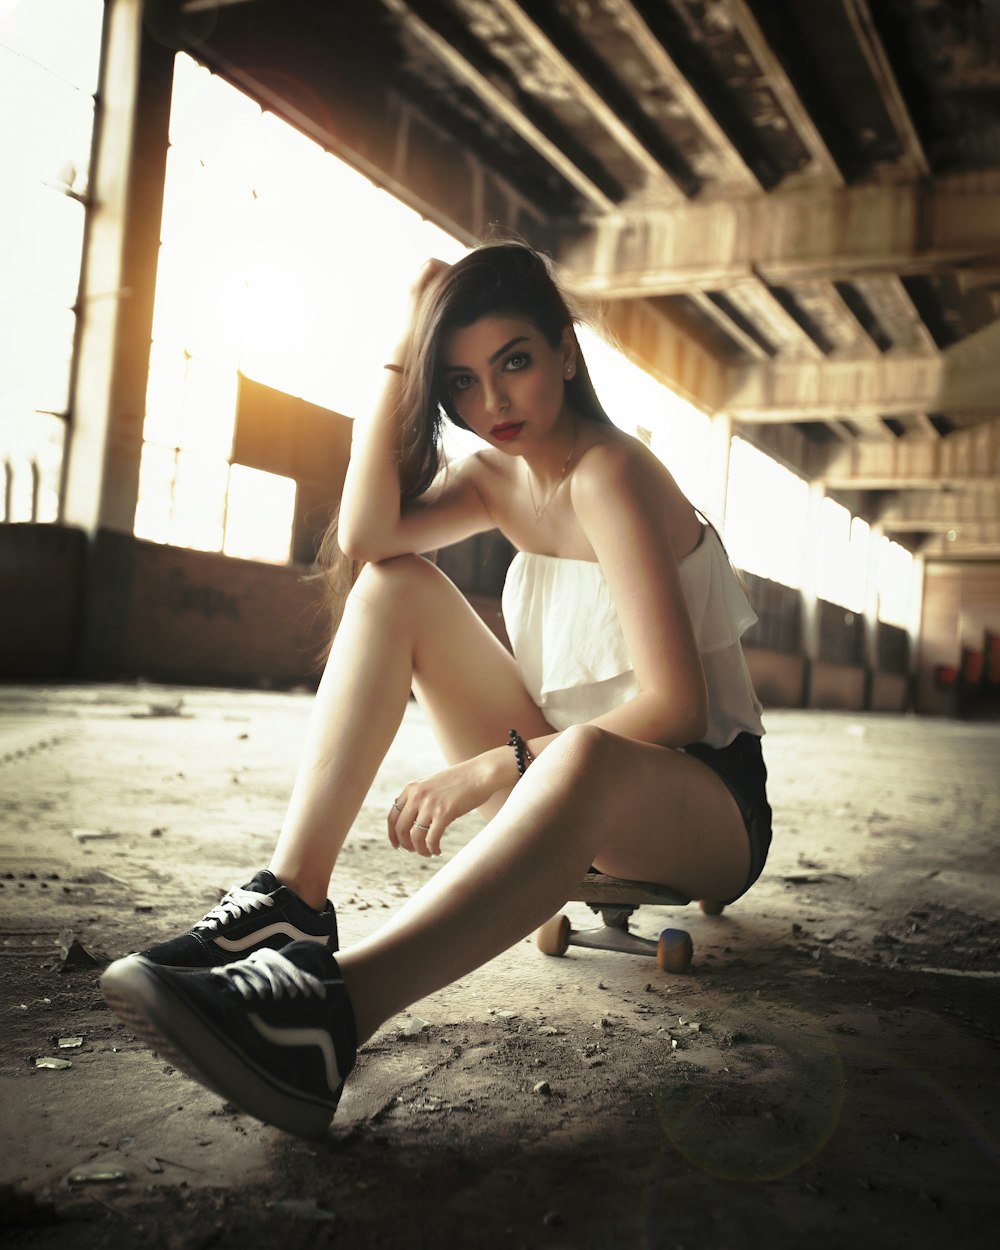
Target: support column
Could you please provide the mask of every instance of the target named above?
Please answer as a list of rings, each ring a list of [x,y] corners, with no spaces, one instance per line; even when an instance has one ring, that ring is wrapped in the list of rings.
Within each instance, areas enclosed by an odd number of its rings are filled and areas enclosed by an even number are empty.
[[[143,28],[144,0],[113,0],[107,5],[95,134],[95,148],[80,294],[77,363],[72,399],[61,520],[92,535],[102,529],[130,535],[136,506],[164,181],[174,52],[153,40]]]
[[[926,565],[925,556],[917,554],[914,559],[913,568],[912,601],[910,617],[907,623],[908,645],[908,674],[906,711],[918,711],[918,686],[920,667],[920,655],[923,624],[924,585]]]
[[[814,667],[819,658],[820,648],[820,629],[818,583],[818,571],[820,563],[821,506],[826,493],[822,482],[811,482],[810,487],[806,523],[806,556],[801,589],[801,651],[804,658],[801,706],[807,708],[811,705]]]
[[[879,631],[879,600],[878,581],[879,559],[884,529],[880,523],[870,525],[869,536],[869,548],[866,572],[863,616],[864,630],[864,661],[863,710],[873,711],[876,680],[879,669],[878,635]]]
[[[727,506],[728,483],[733,427],[732,419],[726,412],[718,412],[710,418],[708,457],[706,472],[706,508],[709,517],[722,533],[725,527]]]

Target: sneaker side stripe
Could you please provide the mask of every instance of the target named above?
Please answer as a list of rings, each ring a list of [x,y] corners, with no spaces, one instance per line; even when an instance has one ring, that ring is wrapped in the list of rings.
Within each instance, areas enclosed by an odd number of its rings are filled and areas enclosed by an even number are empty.
[[[329,935],[319,935],[303,932],[286,921],[281,921],[257,930],[239,939],[227,938],[221,936],[211,939],[214,944],[229,952],[239,952],[253,948],[274,935],[284,935],[293,940],[306,940],[324,944],[328,941]]]
[[[336,1095],[343,1084],[340,1073],[332,1038],[327,1031],[316,1028],[279,1028],[269,1025],[257,1013],[249,1013],[248,1019],[265,1040],[275,1045],[286,1047],[316,1046],[322,1054],[327,1082],[332,1094]]]

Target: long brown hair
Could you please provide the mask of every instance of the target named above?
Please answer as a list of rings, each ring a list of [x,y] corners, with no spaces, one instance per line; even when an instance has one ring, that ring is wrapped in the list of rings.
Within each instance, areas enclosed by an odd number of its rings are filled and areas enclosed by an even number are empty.
[[[398,467],[402,505],[425,494],[442,465],[442,427],[445,419],[467,430],[450,400],[440,362],[442,339],[453,330],[466,327],[486,316],[504,315],[528,320],[554,348],[559,346],[564,329],[583,320],[581,311],[559,284],[550,260],[520,241],[484,244],[433,277],[422,294],[416,310],[398,398],[401,433]],[[321,543],[318,558],[327,586],[335,625],[346,593],[361,567],[345,557],[338,546],[336,514]],[[610,420],[596,393],[582,353],[578,349],[575,375],[565,383],[567,403],[579,417],[610,425]]]

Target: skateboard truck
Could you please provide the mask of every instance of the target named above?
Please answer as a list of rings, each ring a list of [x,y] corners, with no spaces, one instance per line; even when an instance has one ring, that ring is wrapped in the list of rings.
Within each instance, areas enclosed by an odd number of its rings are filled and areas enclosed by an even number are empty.
[[[570,945],[596,949],[616,951],[655,957],[660,970],[681,974],[689,969],[693,955],[693,944],[686,930],[665,928],[656,940],[643,938],[629,931],[629,917],[643,904],[686,906],[692,900],[686,895],[659,884],[625,880],[592,871],[567,900],[586,903],[603,921],[602,926],[580,930],[573,929],[568,916],[560,912],[536,931],[536,944],[543,953],[554,956],[563,956]],[[706,914],[717,915],[724,909],[722,904],[702,900],[701,907]]]

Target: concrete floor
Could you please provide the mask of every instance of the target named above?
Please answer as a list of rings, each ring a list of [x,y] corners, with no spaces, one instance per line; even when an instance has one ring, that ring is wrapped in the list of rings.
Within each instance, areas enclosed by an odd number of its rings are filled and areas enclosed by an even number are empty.
[[[233,1111],[145,1050],[102,1005],[95,966],[63,967],[59,947],[73,936],[100,961],[188,927],[218,895],[266,860],[292,779],[310,695],[134,686],[0,688],[0,1106],[10,1147],[2,1152],[0,1222],[12,1244],[49,1247],[368,1246],[641,1247],[645,1250],[777,1246],[995,1246],[1000,1208],[1000,1096],[996,1047],[1000,1028],[1000,726],[903,718],[771,711],[765,719],[777,837],[764,879],[723,917],[645,907],[636,918],[641,933],[683,924],[696,944],[692,974],[668,979],[645,959],[582,950],[553,961],[525,943],[386,1026],[363,1052],[326,1144],[299,1142]],[[332,888],[345,944],[372,929],[434,869],[423,861],[389,849],[383,815],[401,782],[437,767],[438,754],[413,704],[342,858]],[[453,832],[451,850],[477,832],[473,817]],[[70,1068],[37,1067],[43,1058],[69,1060]]]

